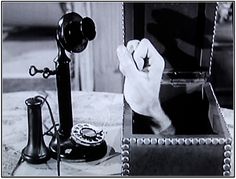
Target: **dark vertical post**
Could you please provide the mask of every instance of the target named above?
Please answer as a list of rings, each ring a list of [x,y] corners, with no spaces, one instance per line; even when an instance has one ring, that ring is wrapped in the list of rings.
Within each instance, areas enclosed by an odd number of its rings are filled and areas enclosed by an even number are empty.
[[[134,10],[133,14],[134,18],[134,23],[133,21],[134,25],[133,24],[134,32],[134,39],[142,40],[145,36],[145,3],[134,3],[134,7],[133,5]]]
[[[70,75],[70,71],[69,64],[71,60],[69,59],[65,53],[65,50],[61,47],[59,43],[58,44],[58,56],[55,60],[56,70],[56,77],[58,96],[59,116],[60,121],[59,134],[60,135],[64,138],[68,138],[70,135],[71,129],[73,125],[72,111],[71,96],[71,90]]]

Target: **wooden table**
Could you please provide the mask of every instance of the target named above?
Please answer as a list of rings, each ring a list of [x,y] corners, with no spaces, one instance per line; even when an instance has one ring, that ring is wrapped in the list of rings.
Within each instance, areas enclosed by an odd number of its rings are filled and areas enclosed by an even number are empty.
[[[72,96],[73,118],[74,124],[79,123],[90,123],[106,131],[105,139],[110,149],[112,148],[115,150],[109,150],[107,155],[103,158],[99,160],[91,162],[75,162],[71,163],[67,162],[61,162],[61,176],[97,176],[116,175],[120,176],[121,173],[120,148],[122,132],[123,104],[123,98],[122,94],[94,92],[78,92],[73,91]],[[28,129],[27,118],[27,108],[25,104],[25,100],[30,97],[33,97],[37,95],[44,95],[48,94],[48,100],[50,104],[56,121],[58,120],[57,95],[55,91],[39,92],[28,91],[26,92],[4,93],[2,96],[2,176],[9,176],[20,157],[22,149],[26,146]],[[16,171],[14,175],[21,176],[57,176],[57,169],[56,160],[51,159],[45,164],[35,165],[24,162],[20,166]],[[233,136],[233,128],[234,124],[233,119],[233,110],[225,109],[221,109],[225,118],[232,136]],[[47,107],[45,104],[42,109],[43,125],[43,131],[52,126]],[[51,137],[44,137],[47,146]]]

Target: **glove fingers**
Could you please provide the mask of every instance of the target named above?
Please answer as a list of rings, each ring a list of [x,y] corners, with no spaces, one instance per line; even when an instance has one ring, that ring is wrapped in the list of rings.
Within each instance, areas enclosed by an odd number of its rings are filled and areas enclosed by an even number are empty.
[[[130,53],[131,54],[135,51],[140,42],[139,40],[130,40],[127,44],[127,46],[126,46],[128,50]]]
[[[164,68],[165,63],[163,58],[159,53],[148,39],[142,39],[139,44],[134,53],[134,57],[135,59],[140,58],[145,59],[143,58],[148,58],[149,63],[149,67],[147,67],[149,75],[150,80],[161,79]]]
[[[130,75],[133,79],[134,78],[138,75],[138,69],[137,69],[132,57],[128,50],[124,45],[120,45],[117,49],[117,55],[120,63],[119,66],[120,70],[124,76],[129,77]]]

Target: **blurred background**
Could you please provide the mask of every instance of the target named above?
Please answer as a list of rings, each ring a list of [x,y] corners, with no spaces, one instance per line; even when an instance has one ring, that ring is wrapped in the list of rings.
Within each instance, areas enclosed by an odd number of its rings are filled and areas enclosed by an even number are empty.
[[[55,76],[44,80],[40,74],[32,77],[28,74],[28,69],[32,64],[39,68],[49,67],[50,69],[54,69],[54,64],[53,60],[57,54],[57,50],[55,38],[55,30],[57,26],[57,22],[67,9],[73,10],[78,13],[83,17],[88,16],[94,20],[97,34],[95,39],[89,43],[87,48],[81,53],[71,55],[72,60],[71,65],[71,82],[73,90],[91,91],[114,92],[121,93],[123,84],[122,77],[118,69],[118,61],[116,55],[116,49],[118,45],[123,43],[122,3],[118,2],[69,2],[65,3],[53,2],[2,2],[2,9],[3,30],[2,35],[2,66],[3,92],[10,92],[32,90],[55,90]],[[233,23],[233,12],[234,2],[220,2],[218,8],[215,44],[212,69],[211,81],[220,104],[222,107],[233,108],[233,84],[234,61],[233,48],[234,42]]]
[[[118,45],[123,43],[122,18],[122,3],[112,2],[113,3],[97,2],[93,3],[85,2],[62,3],[56,2],[4,2],[2,7],[3,11],[3,46],[2,51],[3,59],[3,92],[9,92],[23,90],[56,90],[55,77],[49,77],[49,79],[43,79],[42,75],[38,74],[32,78],[28,73],[28,69],[32,64],[41,69],[47,67],[54,70],[54,63],[53,61],[57,54],[57,49],[55,35],[57,24],[61,16],[68,10],[72,10],[84,17],[89,16],[95,23],[97,33],[95,39],[89,43],[86,49],[81,53],[72,55],[71,70],[71,84],[73,90],[93,91],[116,92],[122,93],[122,77],[118,69],[118,62],[116,54],[116,49]]]
[[[215,92],[219,102],[222,107],[230,108],[233,109],[234,90],[234,72],[235,68],[234,57],[234,43],[235,21],[234,12],[235,2],[218,2],[218,12],[217,17],[216,32],[214,48],[214,53],[212,67],[212,72],[211,81]]]

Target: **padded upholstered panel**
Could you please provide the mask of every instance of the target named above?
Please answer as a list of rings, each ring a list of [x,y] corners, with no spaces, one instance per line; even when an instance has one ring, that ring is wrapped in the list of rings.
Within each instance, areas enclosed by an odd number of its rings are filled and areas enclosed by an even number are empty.
[[[223,171],[223,150],[223,145],[192,145],[186,146],[182,145],[176,146],[178,145],[131,145],[130,156],[131,163],[130,164],[130,171],[131,175],[159,175],[157,176],[166,175],[170,175],[174,176],[178,175],[195,175],[199,176],[206,175],[211,175],[213,176],[218,175],[222,175]]]

